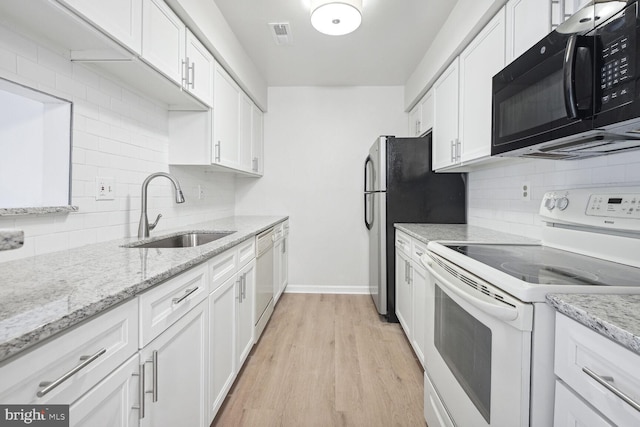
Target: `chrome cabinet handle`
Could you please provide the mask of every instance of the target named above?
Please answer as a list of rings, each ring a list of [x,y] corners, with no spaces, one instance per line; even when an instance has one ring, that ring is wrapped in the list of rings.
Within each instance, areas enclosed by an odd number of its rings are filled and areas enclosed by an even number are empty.
[[[246,298],[246,273],[241,276],[241,277],[242,299],[245,300]]]
[[[186,58],[180,62],[182,62],[182,80],[183,84],[185,87],[189,85],[188,72],[188,58]]]
[[[173,304],[178,304],[185,300],[185,299],[199,289],[199,287],[195,287],[195,288],[185,290],[185,294],[181,297],[177,298],[173,298],[172,301]]]
[[[215,157],[214,161],[219,163],[221,160],[221,141],[218,141],[215,145]]]
[[[421,122],[419,119],[416,124],[416,136],[420,135],[421,127]]]
[[[242,292],[242,280],[240,276],[236,281],[237,285],[237,290],[238,296],[237,296],[239,303],[242,303],[243,299]]]
[[[257,172],[258,170],[258,157],[254,157],[253,160],[252,170]]]
[[[106,348],[103,348],[91,356],[81,356],[80,359],[83,362],[66,373],[54,381],[44,381],[39,384],[39,387],[44,387],[43,389],[37,392],[37,397],[42,397],[44,396],[83,369],[93,362],[107,351]]]
[[[614,381],[612,377],[602,376],[597,374],[587,367],[583,367],[582,370],[585,373],[601,385],[611,392],[636,410],[640,412],[640,404],[635,401],[631,398],[625,393],[620,390],[610,383],[610,382]]]
[[[461,142],[457,137],[455,141],[456,149],[456,161],[459,162],[461,161]]]
[[[286,239],[283,239],[282,244],[282,252],[283,254],[286,253]]]
[[[132,376],[138,376],[139,378],[138,397],[139,401],[139,405],[133,406],[132,405],[132,409],[139,409],[139,419],[144,418],[145,414],[145,368],[144,370],[145,365],[141,364],[139,367],[139,373],[132,374]]]
[[[158,399],[158,353],[156,349],[152,353],[152,359],[145,362],[146,363],[152,363],[152,390],[149,391],[145,390],[144,393],[148,394],[152,394],[152,401],[157,403]]]
[[[191,79],[190,83],[192,90],[195,90],[195,62],[193,62],[190,67],[188,67],[191,71]]]

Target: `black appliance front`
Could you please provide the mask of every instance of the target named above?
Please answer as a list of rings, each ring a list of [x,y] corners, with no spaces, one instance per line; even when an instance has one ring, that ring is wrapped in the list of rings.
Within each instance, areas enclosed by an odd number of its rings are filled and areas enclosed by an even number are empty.
[[[593,20],[579,19],[580,15],[570,18],[576,21],[575,25],[568,21],[543,39],[493,77],[492,134],[492,155],[497,155],[551,141],[580,134],[640,116],[640,104],[632,101],[638,98],[635,70],[639,68],[636,41],[638,30],[637,5],[635,1],[620,12],[620,5],[625,2],[615,2],[616,13],[607,18],[603,17],[593,29]],[[593,5],[590,14],[598,17]]]
[[[429,223],[462,224],[466,223],[466,174],[454,173],[434,173],[431,169],[431,152],[432,138],[430,133],[421,138],[388,138],[386,150],[386,178],[387,182],[386,201],[386,210],[387,310],[388,322],[398,322],[395,312],[395,223]]]

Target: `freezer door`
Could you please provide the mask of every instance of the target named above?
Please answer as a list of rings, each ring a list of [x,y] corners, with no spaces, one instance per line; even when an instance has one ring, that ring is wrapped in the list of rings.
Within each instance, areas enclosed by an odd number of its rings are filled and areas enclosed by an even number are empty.
[[[385,211],[386,195],[383,191],[369,194],[371,203],[371,207],[375,220],[369,230],[369,283],[370,293],[378,311],[382,315],[387,315],[387,309],[386,250]]]

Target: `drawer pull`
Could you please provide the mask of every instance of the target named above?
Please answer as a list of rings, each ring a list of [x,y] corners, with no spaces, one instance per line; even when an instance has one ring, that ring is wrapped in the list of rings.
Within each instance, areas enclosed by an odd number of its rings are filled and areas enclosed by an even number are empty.
[[[582,370],[585,373],[608,390],[628,404],[636,410],[640,412],[640,404],[635,401],[611,384],[609,381],[613,381],[613,377],[601,376],[586,367],[583,367]]]
[[[106,348],[103,348],[91,356],[83,356],[79,359],[83,362],[69,371],[53,382],[49,381],[44,381],[39,384],[39,387],[44,387],[43,389],[37,392],[37,397],[43,397],[51,391],[67,380],[90,364],[105,353],[107,352]]]
[[[172,300],[173,304],[178,304],[185,300],[185,299],[199,289],[199,287],[196,287],[192,289],[186,289],[184,295],[178,298],[173,298]]]

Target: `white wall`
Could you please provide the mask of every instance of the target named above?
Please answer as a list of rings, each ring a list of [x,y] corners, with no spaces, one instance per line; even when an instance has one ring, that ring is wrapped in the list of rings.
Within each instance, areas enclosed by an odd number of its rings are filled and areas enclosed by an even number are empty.
[[[405,134],[407,127],[407,118],[403,110],[403,87],[271,87],[268,93],[268,112],[265,116],[265,176],[259,180],[237,180],[236,213],[241,214],[261,213],[290,215],[290,227],[289,290],[350,292],[355,291],[364,292],[368,282],[368,236],[363,221],[363,164],[370,146],[376,137],[382,134]]]
[[[136,235],[140,211],[140,197],[141,183],[148,174],[157,171],[170,171],[180,180],[187,202],[180,205],[175,204],[169,181],[163,178],[154,180],[150,187],[149,214],[151,221],[161,212],[163,217],[154,233],[170,228],[234,214],[235,192],[235,179],[231,174],[211,173],[168,166],[168,138],[166,106],[146,98],[112,80],[109,76],[69,61],[64,57],[10,31],[0,26],[0,76],[73,101],[73,132],[72,203],[80,208],[78,213],[36,216],[0,217],[0,228],[17,228],[25,230],[25,245],[22,249],[0,252],[0,262],[84,245],[96,242]],[[95,201],[95,180],[96,176],[114,177],[116,186],[116,199],[112,201]],[[200,183],[205,189],[205,200],[197,200],[196,187]]]
[[[538,211],[542,197],[546,191],[583,187],[603,187],[635,185],[640,186],[640,150],[627,153],[574,161],[547,160],[535,159],[530,160],[512,159],[505,160],[497,166],[469,173],[469,192],[468,223],[471,224],[539,239],[543,225],[538,219]],[[529,182],[532,189],[531,201],[522,201],[520,187],[525,182]]]

